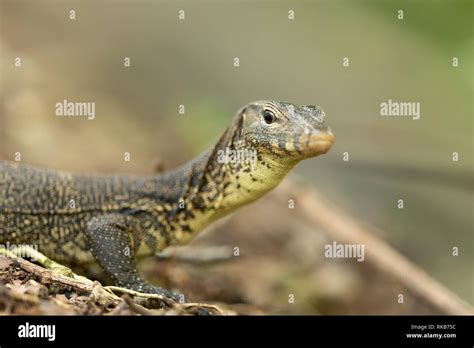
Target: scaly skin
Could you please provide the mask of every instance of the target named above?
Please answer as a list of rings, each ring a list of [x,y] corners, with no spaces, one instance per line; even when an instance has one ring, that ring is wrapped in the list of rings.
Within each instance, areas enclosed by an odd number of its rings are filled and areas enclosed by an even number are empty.
[[[323,121],[324,113],[319,107],[295,105],[273,101],[258,101],[247,105],[236,114],[231,125],[214,146],[190,162],[171,172],[150,177],[81,175],[47,170],[9,162],[0,162],[0,243],[36,245],[40,252],[57,261],[71,266],[97,261],[117,285],[144,292],[160,293],[176,299],[178,295],[144,282],[136,271],[136,257],[144,255],[151,255],[167,246],[185,243],[210,223],[241,206],[257,199],[275,187],[299,161],[325,153],[330,149],[334,140],[332,133]],[[223,161],[225,151],[248,155],[242,160]]]

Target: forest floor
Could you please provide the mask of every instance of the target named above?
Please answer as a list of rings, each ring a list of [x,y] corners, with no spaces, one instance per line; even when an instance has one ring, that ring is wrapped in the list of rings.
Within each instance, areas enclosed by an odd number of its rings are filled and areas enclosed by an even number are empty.
[[[0,313],[23,315],[167,315],[304,314],[436,314],[473,312],[471,306],[453,300],[452,306],[444,307],[430,298],[431,292],[405,282],[404,277],[388,271],[368,252],[363,263],[354,258],[325,258],[325,247],[337,239],[327,226],[316,224],[304,219],[297,213],[303,203],[290,186],[284,185],[259,201],[216,223],[185,247],[166,250],[156,257],[147,259],[140,263],[140,270],[145,279],[169,289],[173,289],[185,294],[188,304],[175,304],[155,298],[144,298],[136,294],[125,294],[102,287],[110,284],[100,271],[88,268],[87,273],[75,272],[102,283],[89,281],[84,285],[54,280],[46,270],[27,261],[0,257]],[[294,208],[289,208],[289,199],[294,199]],[[371,246],[368,239],[367,248]]]

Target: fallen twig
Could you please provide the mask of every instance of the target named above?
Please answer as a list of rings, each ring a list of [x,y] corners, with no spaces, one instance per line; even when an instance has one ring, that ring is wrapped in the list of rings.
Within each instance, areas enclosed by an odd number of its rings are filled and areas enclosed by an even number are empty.
[[[223,245],[225,246],[194,247],[189,247],[185,246],[179,247],[169,247],[160,252],[155,254],[157,258],[164,260],[171,259],[178,261],[192,263],[213,263],[228,260],[234,257],[232,247]]]
[[[173,300],[165,297],[159,294],[142,293],[132,290],[124,288],[113,286],[107,286],[103,288],[105,289],[126,294],[132,295],[138,297],[149,299],[157,299],[165,303],[168,307],[176,309],[178,311],[186,311],[187,309],[196,308],[196,307],[214,311],[218,314],[223,315],[230,314],[215,305],[200,303],[191,303],[193,302],[185,303],[180,303]]]

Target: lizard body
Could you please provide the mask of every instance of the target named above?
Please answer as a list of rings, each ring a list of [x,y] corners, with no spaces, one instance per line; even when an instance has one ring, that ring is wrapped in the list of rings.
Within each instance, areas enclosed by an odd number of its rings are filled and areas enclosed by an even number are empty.
[[[185,243],[211,222],[260,197],[275,187],[300,160],[327,152],[333,143],[333,135],[323,121],[324,113],[319,107],[297,105],[272,101],[258,101],[247,105],[238,112],[230,125],[215,145],[190,162],[173,171],[154,176],[82,175],[53,171],[0,160],[0,243],[36,245],[41,252],[54,260],[71,265],[97,261],[116,284],[137,291],[159,293],[176,298],[176,294],[147,283],[140,277],[136,268],[137,256],[151,255],[167,246]]]

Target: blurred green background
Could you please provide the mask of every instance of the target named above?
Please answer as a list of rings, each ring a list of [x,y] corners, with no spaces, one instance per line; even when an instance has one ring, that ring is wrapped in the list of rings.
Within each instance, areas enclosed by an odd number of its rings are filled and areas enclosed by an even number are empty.
[[[171,167],[190,159],[217,139],[237,109],[252,100],[271,99],[322,106],[336,137],[336,144],[328,155],[303,163],[294,171],[351,214],[381,230],[381,236],[400,251],[466,300],[474,304],[473,277],[473,50],[473,1],[466,1],[189,1],[63,1],[1,0],[1,70],[0,159],[13,159],[15,151],[21,153],[23,162],[65,170],[134,173],[151,173],[153,159],[159,158]],[[54,105],[63,100],[96,102],[96,120],[56,117]],[[379,104],[388,100],[421,102],[421,119],[380,117]],[[396,209],[399,197],[405,200],[405,210]],[[132,162],[123,162],[123,152],[131,152]],[[342,162],[342,152],[350,152],[350,162]],[[22,57],[21,69],[14,66],[14,57]],[[343,56],[350,58],[350,67],[342,67]],[[131,67],[123,67],[124,57],[131,57]],[[452,57],[459,57],[459,68],[452,67]],[[185,10],[185,20],[178,20],[178,10]],[[240,68],[233,67],[234,56],[240,58]],[[76,20],[69,20],[70,9],[76,10]],[[185,105],[185,115],[178,114],[179,104]],[[294,10],[295,20],[288,20],[288,10]],[[453,246],[459,247],[459,256],[452,257]],[[404,10],[404,20],[396,18],[399,9]],[[459,152],[459,162],[453,162],[451,154]]]

